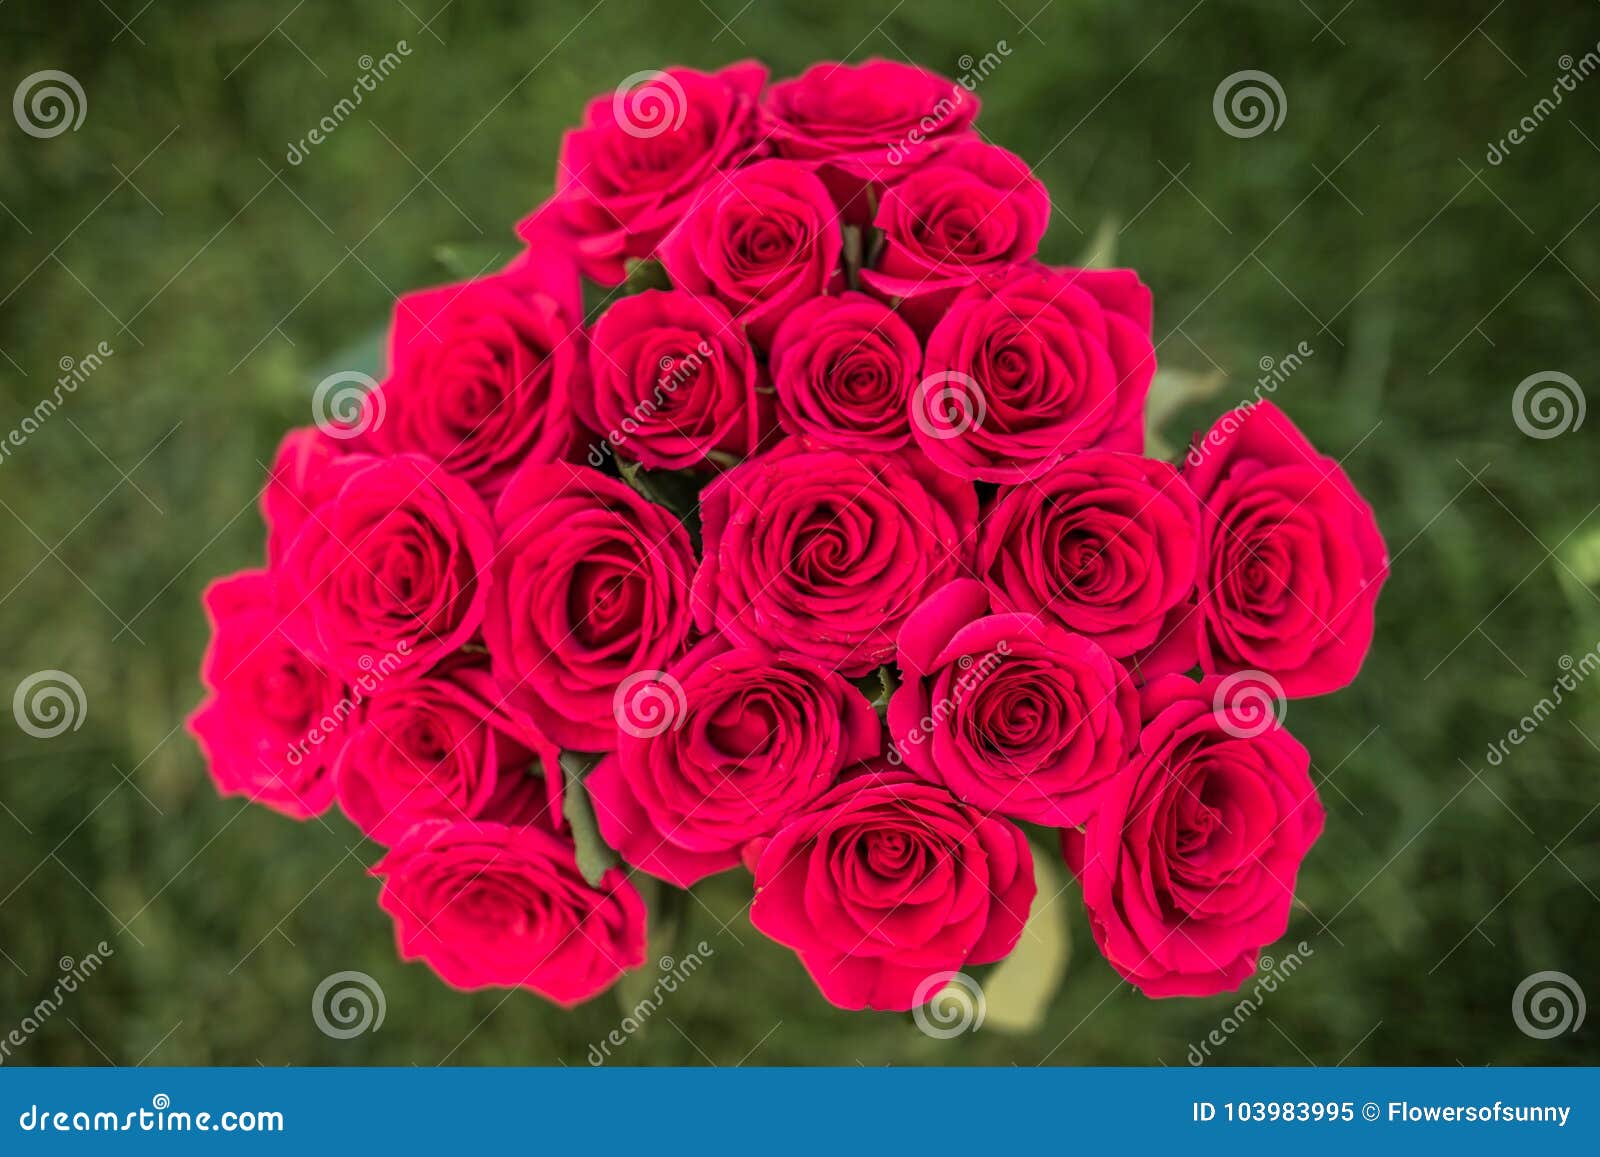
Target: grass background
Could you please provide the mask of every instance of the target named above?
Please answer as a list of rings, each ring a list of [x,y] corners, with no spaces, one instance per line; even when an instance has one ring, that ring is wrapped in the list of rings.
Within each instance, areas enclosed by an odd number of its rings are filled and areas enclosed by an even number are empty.
[[[1162,364],[1229,375],[1218,396],[1179,414],[1179,436],[1251,391],[1262,359],[1315,350],[1275,397],[1373,500],[1396,562],[1367,669],[1347,692],[1290,706],[1288,724],[1313,752],[1330,822],[1305,869],[1290,937],[1313,950],[1298,973],[1214,1053],[1217,1063],[1572,1063],[1600,1059],[1600,1017],[1551,1041],[1526,1037],[1511,1019],[1512,990],[1531,972],[1558,968],[1600,998],[1600,681],[1585,685],[1497,768],[1484,752],[1556,682],[1559,660],[1600,645],[1600,416],[1554,440],[1525,438],[1511,419],[1512,390],[1538,370],[1571,373],[1599,404],[1600,78],[1585,81],[1498,166],[1484,156],[1600,37],[1596,3],[1131,0],[751,0],[673,3],[380,0],[353,4],[12,0],[0,9],[0,96],[37,69],[66,69],[83,84],[88,112],[80,130],[38,141],[0,117],[0,434],[53,390],[58,362],[108,343],[116,352],[0,470],[0,692],[45,667],[71,671],[88,695],[84,725],[50,742],[0,728],[0,1035],[54,986],[59,961],[108,942],[115,954],[7,1063],[580,1063],[622,1014],[609,997],[564,1014],[525,994],[457,994],[397,959],[365,869],[377,856],[340,817],[301,826],[215,795],[179,722],[198,697],[199,591],[211,576],[258,562],[263,539],[252,499],[278,436],[309,418],[309,390],[340,351],[384,317],[395,293],[442,279],[441,245],[512,255],[511,224],[549,190],[559,136],[589,96],[644,68],[761,57],[783,76],[822,58],[905,57],[951,74],[1006,42],[1005,62],[980,84],[985,133],[1035,163],[1058,205],[1045,256],[1069,261],[1109,219],[1118,254],[1154,287]],[[1234,1001],[1150,1002],[1118,981],[1093,950],[1070,890],[1074,964],[1039,1031],[930,1040],[901,1015],[837,1013],[818,997],[791,955],[755,935],[743,913],[748,881],[732,873],[697,889],[684,940],[707,939],[716,955],[615,1058],[631,1063],[1098,1063],[1179,1065]],[[307,1006],[318,980],[343,968],[371,973],[388,997],[382,1030],[341,1042],[317,1031]],[[1213,119],[1213,90],[1242,68],[1271,72],[1288,98],[1283,126],[1250,140],[1226,135]],[[355,84],[363,54],[380,56],[404,38],[411,57],[298,167],[285,152]]]

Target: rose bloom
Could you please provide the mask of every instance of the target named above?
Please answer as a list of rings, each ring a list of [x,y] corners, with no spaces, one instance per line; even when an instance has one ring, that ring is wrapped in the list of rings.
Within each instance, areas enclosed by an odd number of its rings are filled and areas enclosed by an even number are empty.
[[[351,442],[330,434],[318,426],[292,429],[281,441],[261,493],[260,508],[267,530],[267,558],[275,566],[280,562],[297,533],[318,506],[335,495],[351,472],[376,461],[372,455],[353,451]]]
[[[372,424],[362,447],[386,454],[417,452],[433,458],[492,502],[521,462],[559,460],[567,454],[576,432],[572,398],[587,394],[581,315],[569,312],[531,276],[512,271],[407,295],[397,303],[390,344],[390,372],[368,404]]]
[[[372,871],[383,880],[378,903],[395,921],[399,954],[404,960],[422,959],[448,984],[463,991],[488,987],[528,988],[567,1008],[610,987],[623,971],[644,963],[646,946],[646,908],[639,894],[618,869],[608,869],[597,886],[590,886],[579,872],[572,843],[539,825],[514,826],[498,823],[430,821],[413,826]]]
[[[699,643],[657,682],[637,683],[619,709],[623,714],[617,748],[585,779],[603,838],[629,863],[682,888],[706,876],[738,865],[743,844],[774,829],[828,789],[843,768],[881,754],[882,742],[879,716],[857,688],[816,661],[754,645],[735,647],[718,635]]]
[[[647,501],[623,483],[585,466],[530,464],[515,477],[494,510],[498,534],[493,589],[484,630],[494,672],[510,699],[528,712],[541,732],[565,750],[604,751],[616,746],[613,695],[625,677],[639,670],[663,670],[682,650],[690,630],[689,580],[696,561],[684,526],[668,511]]]
[[[873,224],[884,233],[884,246],[875,268],[862,271],[862,281],[880,295],[899,302],[898,310],[924,333],[931,329],[960,291],[984,275],[1033,258],[1048,224],[1051,206],[1048,191],[1024,161],[1002,148],[974,140],[950,145],[883,193]]]
[[[1005,483],[1033,479],[1071,452],[1094,447],[1140,453],[1143,447],[1144,402],[1155,370],[1150,292],[1131,270],[1052,269],[1024,265],[993,276],[962,291],[929,336],[924,359],[924,380],[913,398],[913,431],[919,445],[940,468],[966,478]]]
[[[766,160],[712,179],[684,221],[662,243],[659,256],[675,287],[718,298],[734,312],[757,345],[766,347],[783,319],[805,300],[842,287],[840,263],[842,236],[834,205],[823,183],[805,166],[784,160]]]
[[[572,236],[583,273],[605,285],[619,285],[626,276],[626,259],[650,257],[663,236],[678,223],[694,196],[720,171],[733,168],[751,156],[762,143],[756,101],[768,74],[764,66],[747,60],[711,74],[681,67],[660,71],[636,87],[597,97],[586,108],[583,124],[563,137],[555,197],[518,226],[524,237],[536,237],[541,230],[555,229]]]
[[[977,566],[999,610],[1046,616],[1099,644],[1110,656],[1123,659],[1152,653],[1168,634],[1168,620],[1191,600],[1195,585],[1201,537],[1199,504],[1181,474],[1165,463],[1131,454],[1093,450],[1072,455],[1031,482],[1002,488],[982,520]],[[1193,665],[1192,645],[1177,659],[1178,671]]]
[[[1337,462],[1318,453],[1275,404],[1263,402],[1225,415],[1187,454],[1184,473],[1207,513],[1195,635],[1202,668],[1209,673],[1261,670],[1277,680],[1288,697],[1318,695],[1347,686],[1359,671],[1373,636],[1375,603],[1389,570],[1387,552],[1372,510]]]
[[[756,356],[725,306],[716,300],[676,291],[649,290],[616,301],[594,326],[590,350],[592,391],[578,396],[578,409],[586,425],[625,455],[652,469],[682,470],[700,466],[713,451],[744,457],[755,453],[773,421],[771,396],[763,390]],[[605,450],[595,446],[587,458],[592,466],[603,464]]]
[[[326,812],[335,797],[331,768],[345,738],[342,728],[348,709],[345,688],[293,645],[281,629],[274,607],[273,581],[266,571],[244,571],[212,582],[202,597],[213,633],[200,670],[207,696],[186,722],[222,795],[241,795],[298,820]]]
[[[785,157],[818,164],[833,194],[854,221],[864,222],[869,215],[863,193],[869,184],[885,184],[915,167],[938,149],[952,142],[975,137],[972,123],[980,108],[979,98],[958,83],[906,62],[873,58],[856,65],[828,62],[815,64],[798,77],[770,85],[764,105],[778,154]]]
[[[1027,614],[990,614],[989,592],[975,580],[956,580],[933,595],[907,621],[900,634],[897,658],[904,682],[891,698],[886,722],[895,747],[891,757],[985,811],[1055,827],[1078,826],[1087,821],[1126,763],[1139,731],[1139,698],[1125,670],[1092,641]]]
[[[286,550],[277,579],[279,605],[286,610],[285,628],[298,646],[350,683],[377,665],[393,673],[424,670],[474,637],[484,613],[494,536],[486,507],[469,486],[419,454],[369,460],[347,474],[337,491],[317,505]]]
[[[702,631],[720,630],[737,642],[757,642],[811,656],[853,678],[888,660],[901,624],[925,596],[969,567],[978,504],[972,486],[941,474],[914,451],[878,456],[834,450],[792,437],[770,451],[735,468],[701,491],[704,557],[694,580],[695,617]]]
[[[932,1000],[951,971],[1004,958],[1018,942],[1036,891],[1031,854],[1023,833],[1009,822],[957,801],[946,789],[879,763],[854,773],[767,839],[755,840],[746,854],[754,870],[756,894],[749,915],[757,930],[794,950],[824,996],[838,1007],[853,1009],[906,1010]]]
[[[1259,950],[1286,932],[1299,865],[1323,829],[1324,811],[1311,784],[1308,752],[1269,716],[1261,726],[1240,727],[1223,680],[1167,676],[1146,686],[1142,691],[1144,726],[1132,764],[1107,794],[1083,835],[1071,829],[1062,834],[1066,860],[1080,879],[1095,941],[1114,969],[1148,996],[1204,996],[1237,989],[1256,971]]]
[[[343,810],[370,839],[392,845],[415,823],[435,819],[495,820],[511,823],[530,823],[548,808],[550,817],[559,816],[562,782],[558,751],[524,715],[500,703],[501,695],[485,664],[458,658],[447,660],[433,671],[392,693],[379,692],[364,704],[358,721],[352,721],[335,769],[338,800]]]
[[[777,330],[770,352],[770,369],[778,400],[779,423],[790,434],[802,434],[844,449],[886,452],[901,449],[910,443],[909,399],[917,382],[922,358],[921,346],[913,330],[887,306],[861,293],[816,297],[792,311]]]

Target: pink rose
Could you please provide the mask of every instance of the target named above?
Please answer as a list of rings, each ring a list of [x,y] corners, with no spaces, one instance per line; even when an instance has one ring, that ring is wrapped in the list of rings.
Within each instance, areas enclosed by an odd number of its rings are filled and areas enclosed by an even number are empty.
[[[882,194],[874,223],[884,234],[884,247],[875,269],[862,271],[862,281],[885,298],[898,300],[900,312],[922,332],[929,331],[961,290],[982,276],[1033,258],[1049,221],[1051,202],[1046,188],[1022,159],[996,146],[973,140],[950,145]]]
[[[725,306],[714,299],[678,292],[650,290],[618,300],[594,325],[590,350],[592,391],[578,396],[578,408],[585,424],[605,440],[591,448],[587,461],[598,468],[612,446],[649,468],[675,470],[699,467],[713,451],[743,457],[754,454],[772,424],[772,401],[762,384],[755,355]]]
[[[260,507],[267,530],[267,558],[276,566],[301,527],[321,503],[334,496],[352,471],[377,461],[374,456],[354,451],[352,441],[336,437],[315,426],[292,429],[281,441],[261,494]]]
[[[651,504],[621,482],[583,466],[534,463],[519,472],[499,500],[494,514],[498,535],[492,596],[484,629],[495,675],[512,700],[531,715],[539,729],[563,749],[607,751],[617,744],[613,697],[625,677],[639,670],[661,670],[681,652],[690,631],[689,578],[696,564],[685,528],[664,508]]]
[[[1078,826],[1087,821],[1126,764],[1139,732],[1139,698],[1125,670],[1092,641],[1029,614],[990,614],[989,592],[975,580],[956,580],[933,595],[907,621],[899,636],[898,661],[904,682],[890,700],[887,720],[896,756],[925,778],[945,785],[957,798],[987,812],[1056,827]]]
[[[659,255],[675,287],[719,298],[733,311],[757,345],[766,347],[784,317],[806,300],[843,285],[840,267],[842,236],[834,205],[823,183],[805,166],[783,160],[766,160],[713,179],[682,223],[662,243]]]
[[[352,723],[336,767],[337,795],[342,809],[369,839],[393,845],[415,823],[430,820],[493,820],[521,824],[541,817],[549,825],[560,812],[562,772],[558,764],[559,751],[522,714],[501,703],[502,696],[485,666],[453,659],[397,691],[385,693],[381,686]]]
[[[412,827],[372,871],[383,881],[378,904],[394,919],[400,958],[424,960],[447,984],[464,991],[489,987],[528,988],[567,1008],[594,996],[646,959],[646,907],[635,889],[616,868],[607,871],[597,887],[587,884],[578,869],[572,844],[543,827],[493,823],[432,821]]]
[[[719,172],[739,165],[761,146],[757,99],[767,75],[764,65],[743,61],[712,75],[681,67],[651,74],[638,85],[596,98],[586,108],[583,125],[563,137],[555,197],[518,226],[524,237],[537,238],[542,230],[555,229],[572,236],[583,273],[605,285],[621,284],[626,274],[625,259],[650,257],[663,236],[678,223],[694,196]]]
[[[1168,676],[1146,686],[1142,691],[1144,727],[1131,765],[1114,783],[1083,835],[1070,829],[1062,834],[1067,861],[1080,878],[1095,941],[1114,969],[1148,996],[1204,996],[1237,989],[1255,972],[1259,950],[1286,932],[1299,865],[1323,828],[1324,814],[1309,775],[1308,752],[1269,715],[1244,727],[1244,712],[1234,713],[1225,680]]]
[[[1375,603],[1389,570],[1387,552],[1372,510],[1337,462],[1318,453],[1275,404],[1263,402],[1224,415],[1206,436],[1197,439],[1186,458],[1184,473],[1207,513],[1195,635],[1201,665],[1208,674],[1253,670],[1275,677],[1288,697],[1319,695],[1347,686],[1359,671],[1373,636]]]
[[[862,694],[840,676],[808,658],[774,653],[759,645],[735,647],[718,635],[699,643],[658,681],[634,684],[624,704],[617,753],[607,756],[585,781],[603,837],[629,863],[680,887],[689,887],[704,876],[736,866],[744,843],[771,832],[829,788],[844,767],[881,754],[880,719]]]
[[[212,582],[202,597],[213,632],[200,672],[208,695],[187,721],[219,791],[225,795],[241,795],[295,819],[307,819],[325,812],[335,798],[332,766],[344,741],[345,688],[292,644],[281,629],[275,610],[272,578],[264,571],[244,571]]]
[[[847,453],[791,437],[769,452],[741,464],[701,491],[704,556],[694,581],[695,614],[702,631],[721,630],[736,642],[756,642],[810,656],[848,676],[861,675],[889,659],[902,622],[927,595],[970,566],[977,505],[972,486],[941,474],[914,450],[892,455]]]
[[[924,380],[913,398],[913,431],[919,445],[938,466],[958,476],[996,482],[1017,482],[1036,477],[1071,452],[1093,447],[1139,453],[1143,446],[1144,402],[1155,369],[1150,292],[1131,270],[1050,269],[1024,265],[981,281],[962,292],[929,336],[924,361]]]
[[[1149,651],[1163,641],[1167,620],[1193,597],[1201,537],[1199,505],[1187,483],[1171,465],[1126,453],[1092,450],[1071,455],[1037,479],[1001,489],[982,522],[977,568],[1000,610],[1047,616],[1098,643],[1111,656],[1126,659]],[[1178,659],[1178,671],[1193,665],[1193,650]]]
[[[287,547],[278,578],[278,599],[286,614],[285,629],[296,644],[334,673],[352,683],[376,666],[395,674],[423,671],[476,635],[484,612],[494,539],[487,509],[470,487],[419,454],[369,460],[345,474],[338,490],[318,504]]]
[[[766,92],[765,105],[778,155],[818,164],[841,205],[867,218],[864,190],[870,183],[885,184],[950,142],[974,137],[971,126],[981,104],[976,96],[960,84],[914,65],[875,57],[856,65],[828,62],[815,64],[797,78],[774,83]]]
[[[845,449],[886,452],[905,448],[910,442],[909,401],[922,364],[922,347],[909,325],[884,305],[861,293],[812,298],[791,312],[778,328],[770,352],[770,365],[782,429]]]
[[[756,894],[750,910],[751,923],[766,936],[795,950],[825,998],[840,1008],[906,1010],[932,1000],[953,970],[997,960],[1009,954],[1021,935],[1036,891],[1031,853],[1020,829],[958,801],[946,789],[879,764],[849,777],[768,838],[751,845]]]
[[[572,398],[587,394],[581,315],[571,314],[533,278],[516,273],[503,273],[406,295],[397,302],[390,343],[390,373],[369,401],[372,424],[363,447],[387,454],[414,452],[433,458],[492,502],[523,461],[557,461],[566,455],[577,431]]]

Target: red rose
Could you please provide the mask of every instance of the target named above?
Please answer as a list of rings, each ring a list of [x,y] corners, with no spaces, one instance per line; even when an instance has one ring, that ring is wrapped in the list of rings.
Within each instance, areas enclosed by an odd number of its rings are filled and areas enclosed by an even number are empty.
[[[927,595],[970,565],[977,499],[971,486],[941,474],[914,450],[891,455],[845,453],[792,437],[717,479],[700,493],[705,555],[694,581],[695,616],[702,630],[720,629],[736,642],[757,642],[811,656],[850,677],[865,673],[889,659],[902,622]]]
[[[643,964],[646,945],[646,907],[636,890],[616,868],[607,871],[597,887],[587,884],[578,869],[572,844],[540,826],[434,821],[413,826],[372,871],[383,881],[378,903],[395,921],[399,954],[404,960],[422,959],[450,986],[465,990],[489,987],[528,988],[568,1008],[603,991],[626,970]]]
[[[821,181],[807,167],[783,160],[767,160],[714,178],[683,222],[663,241],[659,255],[675,287],[716,297],[731,308],[757,345],[766,346],[785,317],[805,300],[842,285],[840,263],[842,236],[833,202]]]
[[[1074,454],[1031,482],[1002,488],[982,521],[977,568],[1000,610],[1052,617],[1070,630],[1094,640],[1112,656],[1125,659],[1148,651],[1163,640],[1167,619],[1192,599],[1197,571],[1201,536],[1199,504],[1182,476],[1168,464],[1130,454],[1094,450]],[[1178,664],[1180,670],[1193,664],[1192,646]]]
[[[1204,996],[1236,989],[1255,972],[1259,949],[1282,936],[1287,928],[1299,864],[1322,830],[1324,814],[1309,775],[1308,752],[1269,716],[1245,729],[1231,713],[1226,680],[1168,676],[1146,686],[1142,692],[1144,727],[1131,765],[1114,783],[1084,834],[1069,830],[1062,834],[1067,861],[1080,878],[1095,942],[1116,971],[1149,996]]]
[[[1051,207],[1048,191],[1024,161],[1004,149],[972,139],[949,146],[882,194],[874,223],[884,234],[884,247],[875,269],[862,271],[862,281],[884,297],[898,300],[900,312],[924,333],[931,329],[961,290],[982,276],[1033,258],[1046,229]]]
[[[1275,678],[1288,697],[1317,695],[1342,688],[1354,679],[1371,642],[1377,596],[1389,573],[1387,552],[1371,508],[1336,461],[1319,454],[1275,404],[1263,402],[1223,416],[1207,435],[1196,440],[1185,461],[1184,473],[1207,513],[1196,623],[1199,660],[1206,673],[1261,671]]]
[[[211,582],[203,597],[213,634],[200,671],[208,695],[187,721],[221,794],[241,795],[298,820],[326,812],[335,795],[331,768],[345,737],[341,729],[349,709],[344,687],[296,648],[282,631],[274,608],[273,581],[265,571],[245,571]]]
[[[525,824],[544,814],[559,816],[562,780],[557,751],[526,718],[501,703],[502,695],[484,666],[451,660],[394,693],[379,692],[364,704],[359,722],[353,721],[336,767],[337,794],[342,809],[365,834],[379,843],[393,844],[415,823],[430,820],[493,820]]]
[[[389,454],[415,452],[433,458],[492,502],[521,462],[559,460],[567,454],[576,430],[572,398],[587,394],[582,331],[574,328],[582,316],[570,313],[532,277],[517,273],[504,273],[406,295],[398,301],[391,333],[389,374],[371,400],[375,419],[362,447]]]
[[[629,863],[680,887],[688,887],[705,876],[737,865],[744,843],[770,832],[829,788],[844,767],[881,754],[880,719],[862,694],[840,676],[809,659],[775,653],[760,646],[734,647],[717,635],[697,645],[657,681],[635,684],[619,707],[621,732],[616,753],[607,757],[586,780],[603,837]]]
[[[909,325],[885,306],[862,293],[813,298],[792,311],[777,330],[770,352],[771,375],[778,399],[780,424],[789,433],[809,436],[840,448],[883,452],[901,449],[910,443],[909,401],[921,368],[922,347]]]
[[[621,284],[626,274],[625,259],[649,257],[663,236],[678,223],[693,198],[718,171],[733,168],[749,157],[761,144],[756,99],[768,75],[764,66],[744,61],[712,75],[681,67],[643,75],[639,84],[590,101],[582,125],[563,137],[555,197],[518,227],[525,237],[536,238],[542,230],[557,229],[572,236],[583,273],[605,285]]]
[[[905,1010],[932,999],[939,985],[929,980],[963,967],[995,961],[1010,953],[1020,936],[1036,891],[1031,854],[1023,833],[1006,820],[991,817],[955,799],[946,789],[879,764],[847,779],[751,850],[756,892],[750,911],[751,924],[770,938],[795,950],[825,998],[841,1008]]]
[[[649,503],[624,484],[586,467],[563,464],[530,464],[514,477],[496,506],[497,543],[494,586],[484,630],[495,674],[509,695],[532,716],[539,729],[561,747],[589,751],[611,750],[617,742],[613,698],[619,684],[632,672],[664,669],[685,645],[692,621],[687,590],[695,562],[687,532],[667,510]]]
[[[261,494],[260,507],[267,530],[267,556],[272,565],[277,565],[300,529],[318,505],[335,495],[351,472],[377,460],[374,456],[352,451],[351,443],[313,426],[291,430],[281,441]]]
[[[616,301],[594,326],[590,350],[592,391],[578,396],[579,411],[586,425],[605,440],[590,447],[588,462],[600,467],[612,445],[647,467],[672,470],[699,467],[714,450],[742,457],[754,454],[772,423],[772,401],[762,389],[756,357],[726,308],[717,300],[685,293],[650,290]]]
[[[376,666],[388,672],[423,671],[473,637],[482,621],[494,540],[487,509],[469,486],[419,454],[370,459],[345,474],[338,490],[318,504],[289,544],[278,577],[278,599],[286,611],[285,628],[297,645],[333,672],[352,683]]]
[[[886,720],[895,745],[891,760],[901,759],[923,777],[946,785],[960,800],[991,813],[1057,827],[1083,825],[1125,765],[1140,729],[1138,695],[1125,670],[1093,642],[1028,614],[990,614],[989,593],[975,580],[957,580],[934,594],[907,621],[899,636],[898,661],[904,682],[891,699]]]
[[[819,163],[841,205],[859,208],[865,218],[865,199],[858,196],[868,182],[885,183],[950,142],[974,137],[971,125],[981,106],[977,96],[956,82],[905,62],[873,58],[856,65],[828,62],[815,64],[798,77],[775,83],[766,91],[765,104],[777,152],[783,157]]]
[[[1131,270],[1049,269],[1025,265],[987,279],[964,290],[929,336],[924,361],[924,379],[913,398],[913,431],[921,448],[943,469],[962,477],[999,482],[1018,482],[1037,476],[1069,453],[1091,447],[1137,452],[1143,450],[1143,404],[1156,367],[1151,337],[1152,307],[1149,291]]]

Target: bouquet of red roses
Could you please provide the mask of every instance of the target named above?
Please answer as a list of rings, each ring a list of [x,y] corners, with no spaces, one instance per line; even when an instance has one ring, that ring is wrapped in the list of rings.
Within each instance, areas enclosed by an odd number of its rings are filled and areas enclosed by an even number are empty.
[[[1324,823],[1304,748],[1280,725],[1283,699],[1330,692],[1352,681],[1368,647],[1388,558],[1369,505],[1273,404],[1256,399],[1228,413],[1175,464],[1144,456],[1146,400],[1156,367],[1150,291],[1130,269],[1050,268],[1035,259],[1052,203],[1025,161],[980,137],[970,88],[909,65],[873,59],[771,83],[761,65],[645,73],[593,102],[563,143],[556,192],[518,227],[527,250],[504,270],[401,298],[393,316],[385,378],[282,443],[263,490],[267,566],[216,581],[204,596],[214,632],[202,673],[209,695],[190,721],[218,786],[303,820],[338,806],[387,853],[374,870],[404,958],[421,958],[454,987],[524,986],[564,1005],[590,998],[646,959],[647,915],[639,873],[679,889],[741,866],[753,875],[752,925],[795,951],[826,999],[845,1008],[905,1009],[924,1005],[957,970],[1002,959],[1017,945],[1038,889],[1025,823],[1057,831],[1099,947],[1116,971],[1152,997],[1235,989],[1287,925],[1297,870]],[[608,290],[585,316],[584,281]]]

